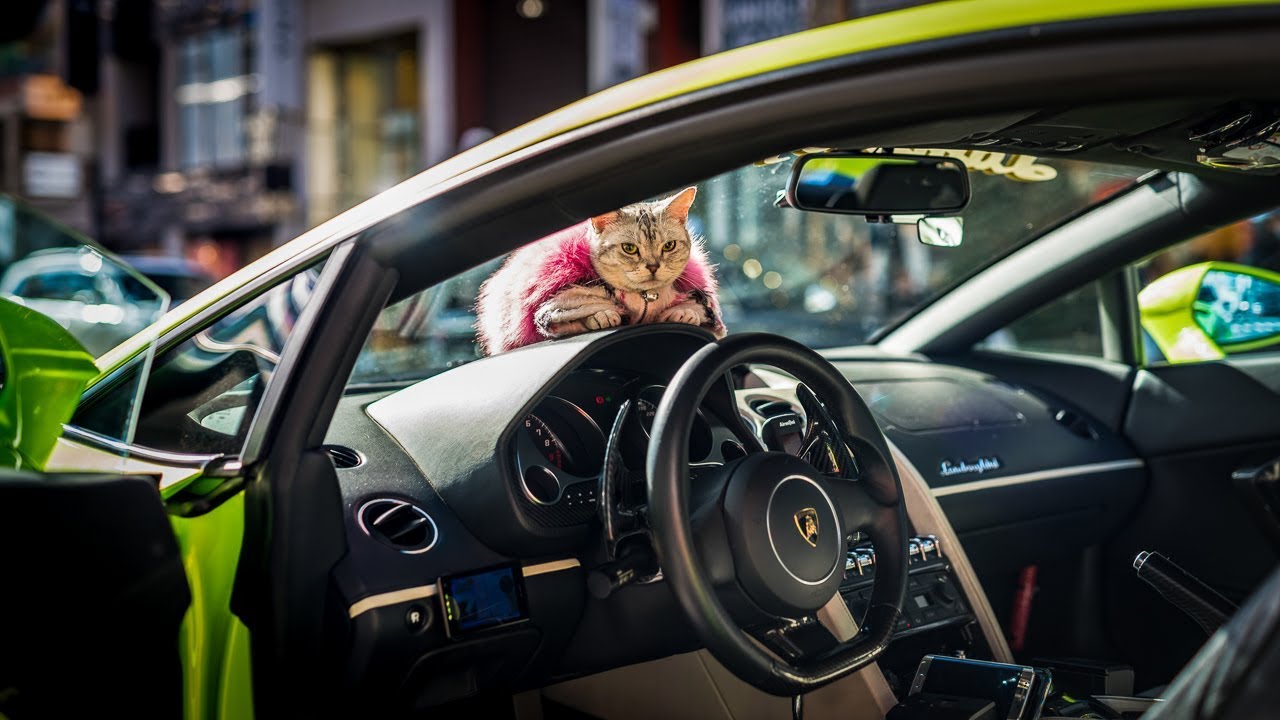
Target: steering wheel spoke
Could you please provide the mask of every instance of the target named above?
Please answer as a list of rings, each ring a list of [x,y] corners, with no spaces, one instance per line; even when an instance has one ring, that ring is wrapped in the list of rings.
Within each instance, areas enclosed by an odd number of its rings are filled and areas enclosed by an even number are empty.
[[[871,497],[863,485],[857,481],[834,479],[825,485],[835,499],[841,515],[843,531],[847,537],[856,532],[865,532],[875,524],[885,510],[884,506]]]
[[[846,643],[858,636],[860,629],[858,625],[842,595],[837,592],[816,614],[817,621],[840,643]]]

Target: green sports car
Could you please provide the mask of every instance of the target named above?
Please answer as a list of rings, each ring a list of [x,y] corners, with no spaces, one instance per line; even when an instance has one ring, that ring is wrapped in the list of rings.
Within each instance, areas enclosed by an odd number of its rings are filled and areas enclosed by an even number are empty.
[[[98,713],[172,717],[861,718],[1274,717],[1280,528],[1280,375],[1278,290],[1280,282],[1280,6],[1244,0],[952,0],[819,29],[698,60],[606,90],[463,153],[332,219],[171,310],[155,284],[131,275],[154,323],[96,358],[36,302],[57,298],[89,325],[110,325],[118,310],[71,290],[83,277],[0,298],[0,559],[0,716],[16,718]],[[689,324],[632,324],[550,340],[483,358],[472,330],[478,287],[512,250],[595,216],[695,184],[700,189],[688,219],[716,268],[725,338]],[[77,257],[69,272],[95,278],[115,257],[32,220],[3,230],[0,261],[56,246]]]

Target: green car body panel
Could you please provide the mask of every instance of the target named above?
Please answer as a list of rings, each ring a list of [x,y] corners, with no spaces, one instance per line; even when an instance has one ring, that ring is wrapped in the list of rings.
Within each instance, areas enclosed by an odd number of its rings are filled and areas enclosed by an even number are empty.
[[[1280,273],[1234,263],[1210,261],[1179,268],[1155,280],[1138,294],[1140,321],[1144,330],[1149,334],[1168,362],[1181,363],[1222,359],[1231,354],[1251,352],[1280,344],[1280,334],[1243,342],[1223,343],[1212,330],[1214,316],[1200,299],[1201,284],[1207,274],[1214,271],[1246,275],[1263,280],[1280,287]]]
[[[244,493],[240,493],[208,513],[192,517],[174,517],[172,521],[190,588],[192,600],[180,629],[179,650],[183,673],[184,717],[208,720],[227,720],[253,717],[248,628],[229,609],[244,530]]]
[[[558,110],[445,161],[322,224],[235,273],[166,314],[155,325],[99,358],[84,377],[95,375],[98,382],[159,339],[230,296],[257,278],[274,275],[306,259],[318,257],[357,233],[464,180],[461,176],[580,128],[662,103],[678,103],[729,83],[758,82],[799,67],[860,53],[1001,30],[1030,29],[1049,24],[1159,13],[1261,6],[1268,0],[1078,0],[1068,3],[1046,0],[951,0],[833,25],[715,55],[626,82]],[[244,531],[243,492],[204,515],[172,518],[193,598],[181,629],[180,650],[184,674],[184,711],[187,719],[252,718],[253,710],[248,630],[230,610],[230,599]],[[85,379],[74,387],[70,379],[57,395],[68,399],[66,416],[70,415]],[[218,481],[196,477],[192,486]],[[0,412],[9,409],[0,394]],[[63,367],[55,357],[49,367]]]

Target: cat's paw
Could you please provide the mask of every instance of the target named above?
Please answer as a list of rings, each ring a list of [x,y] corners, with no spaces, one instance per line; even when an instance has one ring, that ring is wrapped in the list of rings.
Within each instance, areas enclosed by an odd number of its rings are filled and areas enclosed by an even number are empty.
[[[702,325],[708,320],[705,308],[699,304],[689,303],[683,303],[670,308],[659,316],[659,321],[697,325]]]
[[[589,330],[600,330],[620,326],[622,321],[620,313],[616,310],[611,308],[598,311],[582,320],[583,325]]]

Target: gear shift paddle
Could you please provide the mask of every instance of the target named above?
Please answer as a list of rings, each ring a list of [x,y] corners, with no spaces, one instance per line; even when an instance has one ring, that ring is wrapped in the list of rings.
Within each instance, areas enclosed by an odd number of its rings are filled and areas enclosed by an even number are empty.
[[[1210,636],[1227,621],[1236,610],[1236,606],[1220,594],[1160,553],[1143,551],[1136,556],[1133,566],[1139,578],[1151,585],[1160,595],[1186,614]]]

